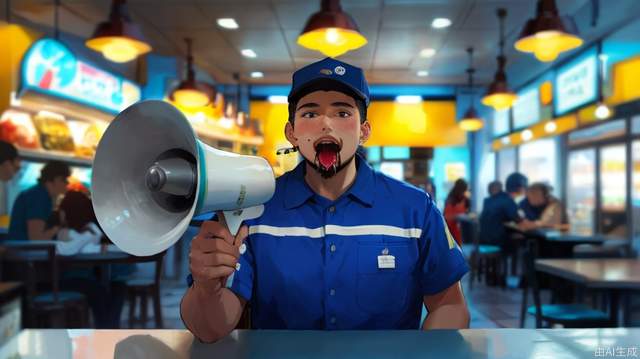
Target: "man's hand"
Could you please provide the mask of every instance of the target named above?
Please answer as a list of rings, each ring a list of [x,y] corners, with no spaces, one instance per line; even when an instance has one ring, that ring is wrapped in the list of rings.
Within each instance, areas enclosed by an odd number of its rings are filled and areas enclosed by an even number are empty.
[[[228,276],[234,272],[240,255],[239,248],[247,237],[248,233],[248,227],[242,226],[235,237],[230,234],[222,215],[218,215],[222,222],[208,221],[203,223],[197,236],[193,239],[189,256],[190,262],[190,270],[194,280],[194,289],[201,290],[208,294],[213,294],[220,290],[224,285]]]

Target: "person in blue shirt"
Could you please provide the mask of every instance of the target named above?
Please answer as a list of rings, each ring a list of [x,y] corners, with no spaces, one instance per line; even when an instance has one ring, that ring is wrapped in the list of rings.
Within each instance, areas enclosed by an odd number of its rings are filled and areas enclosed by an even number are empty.
[[[485,199],[483,203],[483,208],[479,218],[480,232],[479,234],[480,242],[488,244],[500,246],[504,253],[512,257],[511,266],[511,273],[515,273],[517,268],[517,252],[518,244],[512,240],[504,225],[505,223],[512,222],[517,223],[521,226],[526,227],[530,222],[521,215],[517,204],[525,194],[528,183],[528,179],[522,173],[514,172],[507,177],[505,185],[506,192],[501,190]],[[494,184],[494,188],[499,187]]]
[[[506,191],[500,191],[485,199],[479,220],[480,228],[480,238],[481,242],[495,245],[504,245],[507,240],[507,233],[504,224],[510,222],[521,222],[522,218],[519,212],[517,203],[525,194],[528,182],[527,178],[520,173],[516,172],[508,176],[505,183]]]
[[[372,129],[366,115],[369,98],[368,86],[361,69],[328,57],[294,72],[289,101],[289,120],[285,129],[286,137],[304,159],[296,168],[277,179],[275,192],[261,217],[246,222],[234,239],[222,221],[205,222],[192,242],[190,256],[192,283],[181,302],[181,315],[185,324],[201,341],[212,342],[224,337],[234,329],[247,303],[251,304],[252,328],[318,330],[467,328],[469,323],[468,309],[459,282],[468,269],[465,259],[446,226],[442,215],[431,198],[422,190],[374,171],[355,151],[369,138]],[[424,323],[420,323],[423,304],[429,313]]]
[[[62,162],[56,161],[50,161],[41,169],[41,175],[36,185],[20,193],[15,201],[11,212],[9,232],[7,238],[11,240],[52,240],[59,230],[59,226],[54,226],[47,229],[47,223],[53,212],[55,202],[59,196],[63,195],[66,191],[68,183],[68,178],[71,174],[69,166]]]
[[[17,149],[13,144],[0,140],[0,181],[7,182],[11,180],[20,169],[21,165],[20,160]]]

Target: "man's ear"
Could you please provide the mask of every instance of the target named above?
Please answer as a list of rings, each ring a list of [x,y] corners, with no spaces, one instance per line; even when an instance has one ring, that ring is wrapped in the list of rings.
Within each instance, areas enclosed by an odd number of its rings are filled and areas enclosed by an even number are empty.
[[[361,124],[360,129],[360,142],[359,140],[360,145],[363,145],[369,139],[371,132],[371,126],[367,119]]]
[[[298,141],[296,137],[294,135],[294,128],[291,122],[289,120],[286,124],[285,129],[285,136],[290,143],[295,147],[299,146],[298,145]]]

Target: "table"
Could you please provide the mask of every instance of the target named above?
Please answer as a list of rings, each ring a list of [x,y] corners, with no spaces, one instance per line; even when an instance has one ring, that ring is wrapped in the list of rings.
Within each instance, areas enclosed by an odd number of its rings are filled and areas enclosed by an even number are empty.
[[[620,292],[627,291],[640,290],[640,260],[636,259],[538,259],[536,262],[536,270],[550,274],[579,284],[592,289],[599,289],[611,291],[611,319],[617,324],[619,296]]]
[[[26,330],[0,348],[0,358],[18,357],[23,358],[132,358],[276,358],[281,359],[304,358],[445,358],[449,359],[466,358],[549,358],[560,359],[589,358],[606,355],[619,349],[629,353],[634,350],[640,356],[640,328],[604,329],[486,329],[417,331],[279,331],[237,330],[215,344],[202,344],[186,330]]]
[[[101,253],[80,253],[70,256],[56,256],[59,264],[63,267],[91,267],[100,266],[100,281],[107,289],[110,279],[110,264],[139,263],[155,261],[159,256],[163,256],[164,252],[151,256],[140,257],[131,255],[118,249],[115,245],[110,245],[108,251]],[[30,241],[23,241],[8,240],[0,242],[0,247],[12,248],[10,247],[35,248],[42,249],[44,252],[30,252],[5,258],[6,262],[19,262],[42,263],[47,261],[48,257],[44,250],[55,245],[55,241],[48,240]]]

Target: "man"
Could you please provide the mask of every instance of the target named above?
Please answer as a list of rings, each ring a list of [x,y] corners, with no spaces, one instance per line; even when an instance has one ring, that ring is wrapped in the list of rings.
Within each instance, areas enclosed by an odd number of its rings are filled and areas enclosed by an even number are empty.
[[[488,186],[488,190],[489,196],[492,196],[503,191],[502,183],[500,181],[496,180],[494,181],[492,181]]]
[[[193,282],[181,302],[181,315],[186,326],[201,340],[211,342],[226,336],[236,325],[247,302],[251,302],[252,327],[263,329],[419,329],[423,302],[430,313],[421,328],[468,328],[469,313],[458,281],[469,270],[461,252],[448,231],[442,216],[429,196],[420,190],[374,171],[355,151],[369,138],[371,127],[365,116],[370,96],[362,70],[329,57],[298,70],[293,76],[293,83],[289,98],[289,120],[285,129],[286,137],[305,159],[294,170],[277,179],[274,197],[265,205],[264,214],[258,219],[247,221],[235,237],[231,236],[224,223],[206,222],[192,243],[190,257]],[[226,278],[233,273],[227,289]]]
[[[20,160],[18,156],[18,152],[15,146],[10,143],[0,140],[0,181],[7,182],[11,180],[20,169]]]
[[[42,168],[38,184],[20,193],[16,199],[12,209],[9,232],[7,238],[13,240],[51,240],[57,233],[60,227],[56,226],[50,228],[46,228],[47,221],[53,212],[54,205],[59,196],[63,195],[66,191],[68,183],[68,178],[71,174],[69,166],[59,161],[51,161]]]
[[[484,200],[482,212],[479,219],[480,229],[480,240],[481,242],[500,246],[504,252],[512,257],[511,266],[511,274],[516,273],[517,267],[517,243],[512,241],[504,225],[505,223],[512,222],[519,223],[520,226],[527,226],[529,222],[520,215],[517,203],[520,202],[526,191],[528,180],[522,173],[514,172],[507,177],[505,185],[507,192],[501,191],[492,195]]]
[[[522,219],[519,213],[517,204],[524,195],[526,190],[528,181],[526,177],[520,173],[516,172],[508,175],[505,185],[507,192],[500,191],[485,199],[479,221],[480,225],[480,237],[482,242],[498,245],[503,245],[507,240],[507,234],[503,224],[510,222],[520,223]]]

